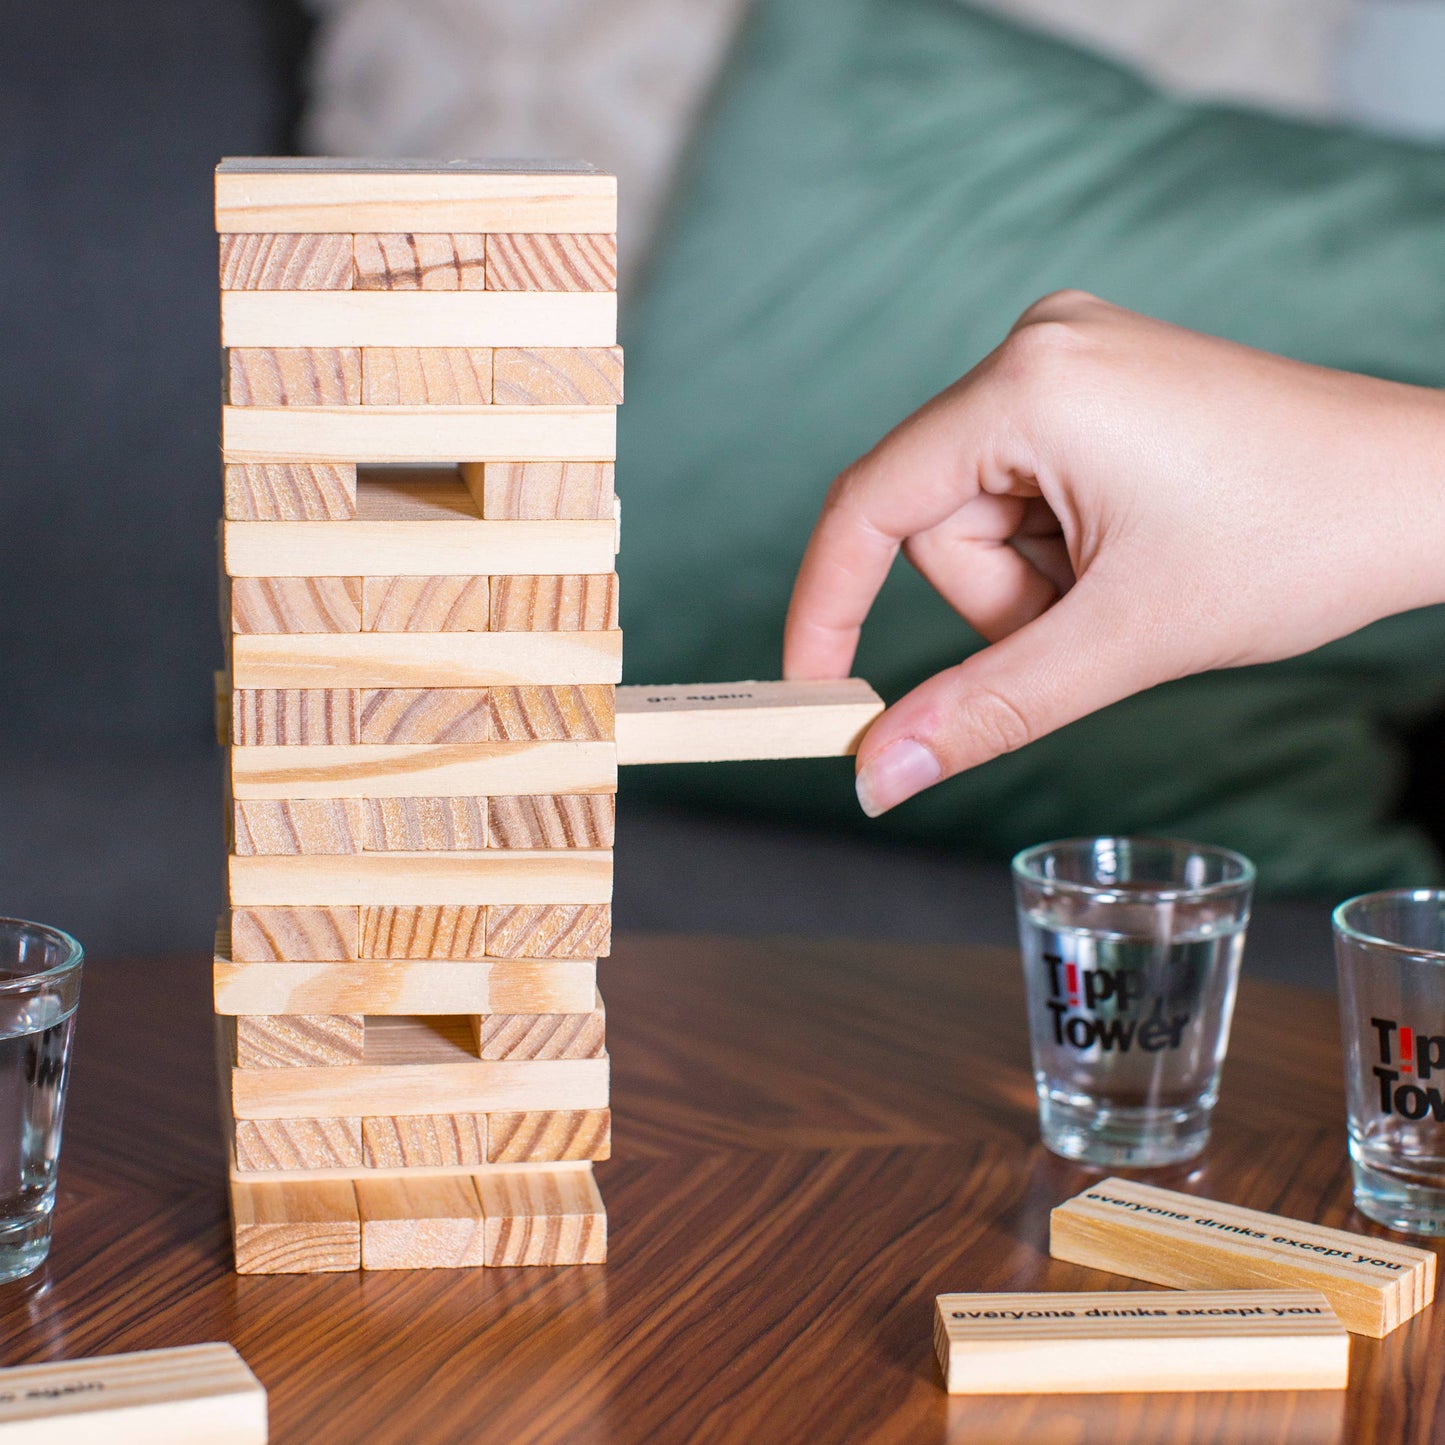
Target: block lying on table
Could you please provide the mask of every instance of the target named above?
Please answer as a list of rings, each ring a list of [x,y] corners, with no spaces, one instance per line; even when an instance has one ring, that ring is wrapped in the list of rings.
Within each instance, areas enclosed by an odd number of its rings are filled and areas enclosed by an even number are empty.
[[[349,1182],[337,1180],[241,1181],[233,1179],[230,1188],[236,1268],[238,1273],[310,1273],[354,1270],[360,1268],[360,1220],[353,1187]]]

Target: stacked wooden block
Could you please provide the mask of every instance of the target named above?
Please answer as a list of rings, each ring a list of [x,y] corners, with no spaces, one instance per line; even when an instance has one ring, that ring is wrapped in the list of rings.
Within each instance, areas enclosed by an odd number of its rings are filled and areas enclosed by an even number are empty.
[[[620,677],[613,460],[622,357],[615,345],[615,180],[590,170],[243,159],[222,163],[215,178],[225,357],[223,607],[228,653],[218,716],[229,746],[230,914],[218,937],[214,981],[233,1145],[231,1182],[237,1269],[257,1272],[601,1261],[607,1225],[590,1164],[609,1155],[608,1064],[595,961],[609,950],[616,749],[614,688]]]

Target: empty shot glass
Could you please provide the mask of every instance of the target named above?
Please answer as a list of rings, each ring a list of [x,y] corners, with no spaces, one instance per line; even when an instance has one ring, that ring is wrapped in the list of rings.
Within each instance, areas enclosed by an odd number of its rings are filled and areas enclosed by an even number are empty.
[[[12,918],[0,918],[0,1283],[30,1274],[48,1255],[74,1018],[79,996],[83,954],[78,942],[59,930]]]
[[[1012,865],[1028,1000],[1033,1061],[1043,1143],[1064,1158],[1104,1166],[1158,1166],[1192,1158],[1205,1147],[1228,1038],[1255,873],[1248,859],[1227,849],[1171,840],[1102,837],[1041,844],[1018,853]]]
[[[1355,1208],[1368,1217],[1403,1233],[1445,1235],[1445,890],[1386,890],[1342,902],[1333,915]]]

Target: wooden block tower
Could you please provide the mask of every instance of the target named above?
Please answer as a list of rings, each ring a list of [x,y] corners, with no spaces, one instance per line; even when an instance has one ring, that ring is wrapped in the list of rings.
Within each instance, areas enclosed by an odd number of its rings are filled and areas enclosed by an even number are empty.
[[[609,1077],[596,959],[609,953],[613,830],[619,744],[627,761],[847,753],[880,705],[863,683],[622,690],[616,578],[615,409],[622,398],[622,355],[616,346],[615,179],[585,167],[303,160],[226,160],[216,173],[224,357],[222,579],[228,668],[218,679],[218,724],[228,750],[229,914],[217,937],[215,980],[237,1269],[253,1273],[602,1261],[607,1222],[591,1166],[610,1152]]]

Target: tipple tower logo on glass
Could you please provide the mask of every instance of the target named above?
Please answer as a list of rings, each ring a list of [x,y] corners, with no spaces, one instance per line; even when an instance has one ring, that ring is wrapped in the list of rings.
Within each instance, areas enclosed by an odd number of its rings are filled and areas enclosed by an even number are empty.
[[[1379,1062],[1372,1070],[1379,1083],[1379,1108],[1386,1115],[1397,1115],[1409,1120],[1420,1120],[1428,1116],[1445,1123],[1445,1080],[1433,1084],[1427,1081],[1445,1074],[1445,1035],[1425,1034],[1391,1019],[1372,1017],[1370,1023],[1377,1033]]]
[[[1048,971],[1050,998],[1046,1005],[1052,1017],[1055,1043],[1082,1051],[1097,1047],[1104,1052],[1127,1053],[1136,1048],[1151,1053],[1180,1048],[1191,1015],[1186,1011],[1165,1016],[1162,998],[1156,998],[1147,1015],[1140,1016],[1145,993],[1144,978],[1138,969],[1085,968],[1056,954],[1045,953],[1042,958]],[[1095,1012],[1102,1006],[1109,1006],[1109,1016],[1103,1017]]]

